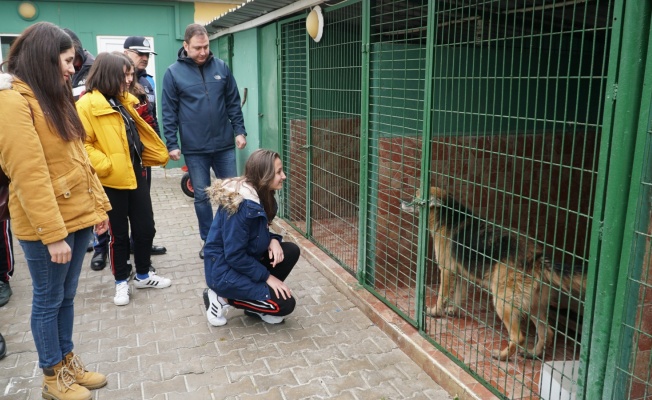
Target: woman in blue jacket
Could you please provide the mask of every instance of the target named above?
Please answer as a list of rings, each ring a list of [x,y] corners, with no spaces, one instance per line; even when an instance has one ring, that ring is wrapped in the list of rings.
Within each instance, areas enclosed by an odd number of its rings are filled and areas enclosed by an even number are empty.
[[[294,310],[296,303],[290,289],[284,282],[298,260],[300,251],[296,244],[282,241],[281,236],[270,232],[269,227],[278,210],[274,191],[280,190],[286,178],[279,154],[270,150],[260,149],[253,152],[247,160],[243,177],[216,181],[208,190],[212,202],[218,206],[205,245],[205,274],[208,287],[203,294],[208,321],[213,327],[226,324],[226,311],[231,306],[245,310],[245,315],[258,316],[264,321],[271,324],[279,323]]]

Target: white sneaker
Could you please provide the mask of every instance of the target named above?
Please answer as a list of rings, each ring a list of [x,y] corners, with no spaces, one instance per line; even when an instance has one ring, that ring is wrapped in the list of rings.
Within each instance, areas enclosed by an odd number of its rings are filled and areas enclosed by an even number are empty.
[[[254,315],[259,317],[265,322],[269,324],[278,324],[283,322],[284,321],[284,317],[280,316],[275,316],[268,314],[261,313],[248,310],[244,310],[245,315],[254,316]]]
[[[209,323],[213,326],[224,326],[227,322],[225,317],[228,311],[231,306],[218,296],[214,291],[209,288],[204,290],[203,295],[204,304],[206,309],[206,315]]]
[[[121,282],[116,284],[116,293],[114,299],[114,304],[118,306],[123,306],[129,304],[130,300],[130,290],[128,282],[124,281],[126,282]]]
[[[134,286],[139,289],[150,288],[166,288],[171,286],[171,280],[166,278],[161,277],[153,273],[149,273],[148,279],[139,280],[137,276],[134,277]]]

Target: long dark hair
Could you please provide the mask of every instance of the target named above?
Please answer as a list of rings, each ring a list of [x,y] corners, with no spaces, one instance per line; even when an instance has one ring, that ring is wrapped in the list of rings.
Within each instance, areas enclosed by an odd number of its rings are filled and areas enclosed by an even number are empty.
[[[89,72],[86,82],[86,87],[87,91],[97,90],[101,93],[107,96],[117,96],[124,95],[123,89],[123,85],[125,81],[125,74],[124,70],[125,66],[129,71],[132,67],[132,63],[126,55],[118,53],[100,53],[96,58]]]
[[[251,154],[247,160],[244,170],[244,177],[245,181],[254,187],[258,194],[259,198],[268,218],[268,223],[272,222],[276,215],[277,209],[276,201],[274,196],[275,191],[270,188],[276,173],[274,164],[276,159],[280,159],[280,155],[272,150],[262,149],[258,149]]]
[[[65,81],[62,76],[60,56],[63,52],[74,48],[72,40],[68,34],[54,24],[47,22],[39,22],[27,28],[15,41],[11,47],[6,63],[8,72],[14,75],[26,83],[32,90],[43,112],[48,125],[65,141],[70,141],[80,139],[84,141],[86,134],[76,110],[70,81]]]

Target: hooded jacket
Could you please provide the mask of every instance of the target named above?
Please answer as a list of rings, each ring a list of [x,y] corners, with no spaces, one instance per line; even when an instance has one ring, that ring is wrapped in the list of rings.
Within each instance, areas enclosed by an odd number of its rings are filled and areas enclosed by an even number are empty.
[[[208,190],[211,200],[218,208],[208,235],[204,249],[205,257],[204,261],[206,278],[208,286],[221,296],[232,299],[269,300],[270,294],[266,281],[270,274],[268,270],[260,261],[268,249],[272,238],[281,242],[282,236],[269,232],[267,216],[261,204],[256,190],[247,183],[234,179],[228,180],[216,180]]]
[[[87,51],[82,49],[80,56],[82,57],[83,63],[79,71],[76,71],[71,80],[72,84],[73,96],[76,102],[85,92],[86,90],[86,79],[90,70],[95,59],[94,56]],[[76,46],[76,52],[78,53]]]
[[[108,219],[107,213],[112,207],[92,167],[81,140],[64,141],[51,129],[33,92],[27,84],[9,74],[0,74],[0,166],[11,180],[9,187],[10,191],[9,206],[14,234],[19,240],[40,241],[47,245],[66,238],[68,234],[97,224]]]
[[[118,189],[136,189],[137,182],[131,158],[125,123],[120,112],[112,108],[105,96],[96,89],[82,97],[76,104],[79,115],[87,134],[85,145],[91,161],[103,186]],[[165,165],[169,158],[165,145],[148,123],[142,119],[134,108],[138,103],[138,99],[129,93],[118,99],[135,122],[144,149],[142,153],[136,155],[137,161],[141,159],[144,167]]]
[[[182,154],[209,153],[235,148],[235,135],[246,135],[238,90],[235,80],[228,67],[222,60],[213,57],[212,52],[201,68],[188,56],[182,46],[178,53],[178,60],[168,68],[164,76],[162,94],[162,110],[163,130],[166,140],[166,144],[169,151],[181,148]],[[177,136],[177,129],[179,133],[180,145]]]

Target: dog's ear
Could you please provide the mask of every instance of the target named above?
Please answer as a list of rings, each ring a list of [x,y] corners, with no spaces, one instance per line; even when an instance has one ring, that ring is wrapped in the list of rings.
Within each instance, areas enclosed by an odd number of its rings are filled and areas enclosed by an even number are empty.
[[[437,206],[441,206],[443,204],[442,202],[448,195],[446,191],[445,190],[434,186],[430,188],[430,196],[429,203],[431,207]]]

